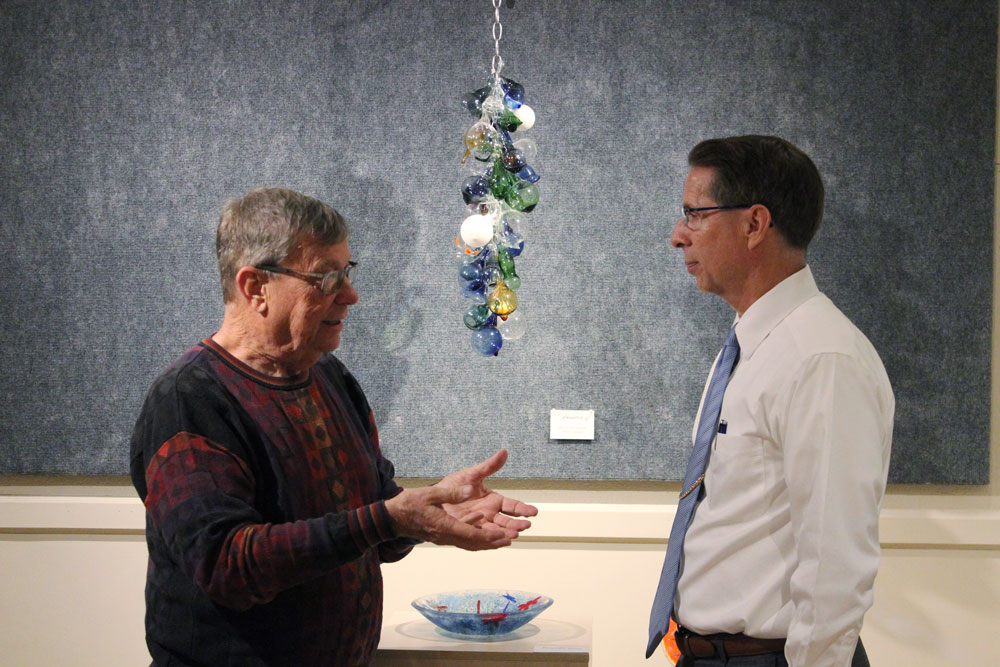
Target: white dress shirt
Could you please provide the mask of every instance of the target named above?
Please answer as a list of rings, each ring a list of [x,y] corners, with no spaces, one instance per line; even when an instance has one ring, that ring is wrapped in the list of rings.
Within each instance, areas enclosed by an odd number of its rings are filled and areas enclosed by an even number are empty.
[[[792,667],[845,667],[850,664],[864,616],[872,603],[872,588],[880,557],[878,516],[887,478],[895,401],[886,372],[872,344],[818,289],[807,266],[756,300],[735,324],[741,354],[727,388],[721,410],[719,432],[712,446],[701,498],[685,538],[681,573],[675,600],[679,622],[696,633],[730,632],[762,638],[787,638],[785,656]]]

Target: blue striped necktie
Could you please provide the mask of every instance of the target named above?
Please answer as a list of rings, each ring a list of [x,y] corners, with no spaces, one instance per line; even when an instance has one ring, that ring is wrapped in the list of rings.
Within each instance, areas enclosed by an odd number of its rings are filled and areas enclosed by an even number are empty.
[[[734,325],[726,339],[705,395],[693,450],[689,460],[677,509],[671,531],[659,583],[652,607],[649,625],[649,640],[646,657],[650,656],[666,634],[673,608],[684,538],[699,496],[698,490],[704,478],[711,445],[718,427],[723,396],[733,368],[739,356],[739,348]]]

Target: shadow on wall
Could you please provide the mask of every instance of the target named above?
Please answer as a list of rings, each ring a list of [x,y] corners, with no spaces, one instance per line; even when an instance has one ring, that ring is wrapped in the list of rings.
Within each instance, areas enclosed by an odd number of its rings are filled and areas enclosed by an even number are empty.
[[[385,179],[360,176],[354,173],[339,172],[332,175],[326,201],[345,216],[351,229],[350,242],[353,257],[359,262],[356,285],[360,301],[350,309],[340,348],[334,354],[343,361],[359,381],[377,417],[388,415],[408,373],[410,364],[403,352],[423,323],[423,313],[408,301],[415,264],[422,256],[413,251],[418,232],[413,209],[400,203],[391,182]]]

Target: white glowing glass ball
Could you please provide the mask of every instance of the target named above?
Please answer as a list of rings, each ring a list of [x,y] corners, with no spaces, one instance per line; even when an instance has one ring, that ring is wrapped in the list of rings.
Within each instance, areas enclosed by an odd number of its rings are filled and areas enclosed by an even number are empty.
[[[514,111],[514,115],[522,122],[516,129],[516,131],[523,130],[528,130],[532,128],[535,122],[535,114],[532,108],[527,105],[523,105]]]
[[[526,323],[523,314],[522,309],[519,307],[509,314],[506,320],[502,320],[498,319],[496,328],[505,340],[515,340],[519,339],[524,335],[526,328]]]
[[[471,248],[478,248],[485,245],[492,239],[494,234],[493,221],[492,217],[479,214],[475,214],[467,217],[463,222],[460,228],[460,235],[463,241]]]
[[[522,237],[524,236],[525,218],[525,214],[522,213],[513,209],[509,209],[503,213],[502,218],[503,223],[510,228],[511,232]]]
[[[535,141],[529,137],[524,137],[513,142],[514,147],[522,151],[526,162],[531,163],[533,162],[537,155],[537,145]]]

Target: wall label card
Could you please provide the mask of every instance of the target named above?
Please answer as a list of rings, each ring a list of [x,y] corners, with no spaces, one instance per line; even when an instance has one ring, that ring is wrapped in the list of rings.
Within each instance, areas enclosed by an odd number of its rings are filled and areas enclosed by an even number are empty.
[[[551,409],[550,414],[550,440],[594,440],[594,424],[595,414],[594,410],[563,410]]]

